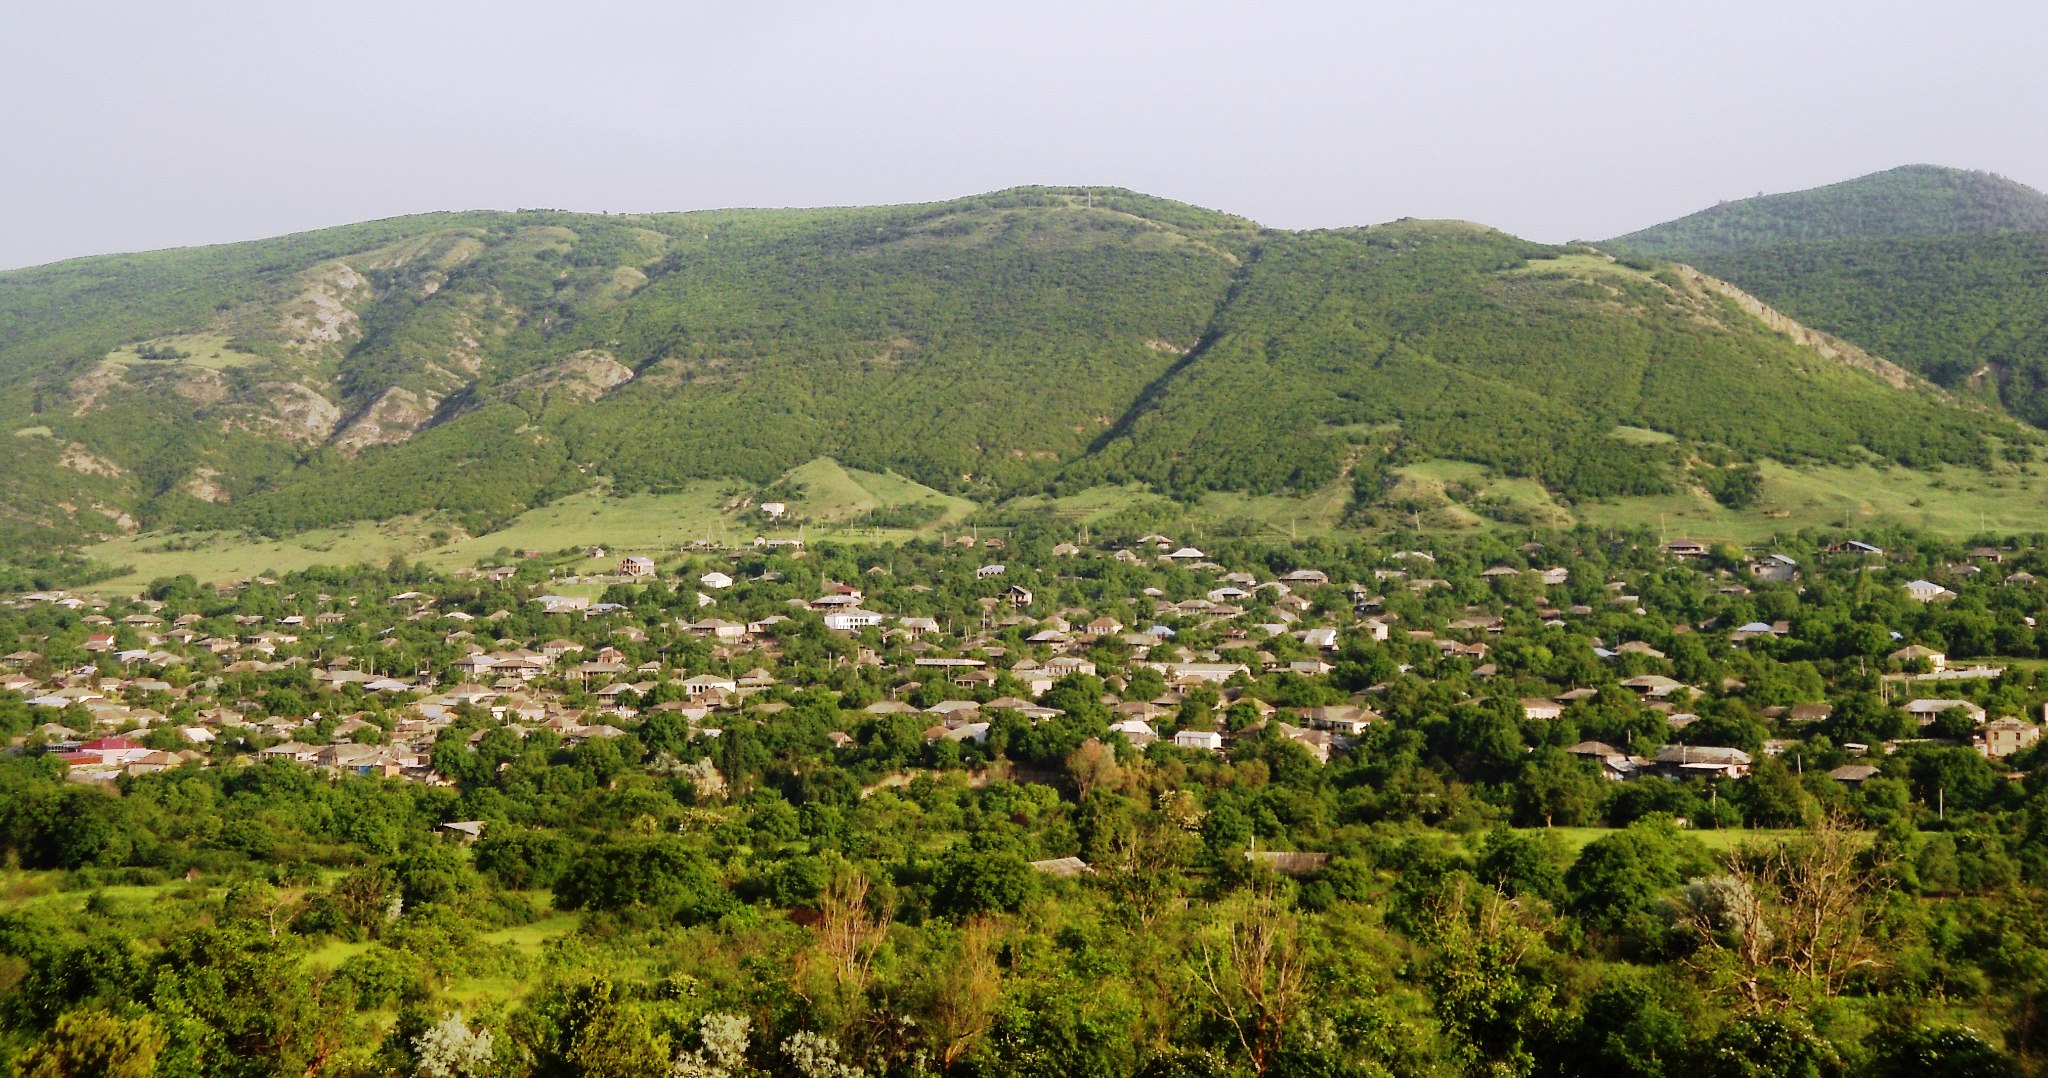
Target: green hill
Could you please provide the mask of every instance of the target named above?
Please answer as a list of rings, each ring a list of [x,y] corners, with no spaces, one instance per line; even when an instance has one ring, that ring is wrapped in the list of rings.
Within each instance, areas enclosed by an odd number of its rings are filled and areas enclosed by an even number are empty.
[[[1528,477],[1572,498],[1658,493],[1671,488],[1685,459],[1847,463],[1872,457],[1910,465],[1986,461],[1985,417],[1940,398],[1883,361],[1824,353],[1767,325],[1724,285],[1670,267],[1647,273],[1586,250],[1543,247],[1470,225],[1406,223],[1269,239],[1200,353],[1155,386],[1092,457],[1069,470],[1074,481],[1140,480],[1170,491],[1312,489],[1350,471],[1369,501],[1389,464],[1434,459],[1469,460]],[[1610,436],[1621,425],[1674,435],[1682,444],[1649,445]]]
[[[33,545],[166,527],[290,534],[425,514],[475,536],[567,496],[597,491],[619,503],[724,485],[741,498],[791,484],[815,488],[821,517],[902,528],[1029,493],[1057,500],[1090,488],[1143,485],[1183,500],[1225,491],[1261,520],[1292,515],[1257,498],[1312,495],[1318,520],[1343,514],[1347,488],[1368,511],[1425,461],[1462,461],[1506,476],[1517,503],[1555,513],[1550,501],[1702,491],[1738,506],[1756,478],[1743,464],[1983,468],[2030,435],[1881,361],[1793,324],[1734,289],[1675,267],[1624,265],[1587,248],[1541,246],[1471,224],[1405,221],[1375,228],[1297,234],[1124,190],[1029,188],[922,206],[610,216],[544,212],[436,214],[222,247],[81,260],[0,275],[0,433],[0,534]]]
[[[1800,320],[1855,341],[1958,392],[1993,396],[2015,415],[2038,426],[2048,426],[2048,232],[2011,232],[1998,234],[1771,245],[1702,259],[1702,266],[1765,298]]]
[[[1694,262],[1716,254],[1769,244],[1868,238],[1916,237],[2048,229],[2048,196],[1995,174],[1926,165],[1910,165],[1819,188],[1729,202],[1671,221],[1605,241],[1603,248]]]
[[[1801,321],[1876,352],[1959,394],[1994,401],[2037,427],[2048,422],[2048,202],[2040,192],[1990,174],[1924,166],[1909,166],[1821,188],[1730,203],[1609,241],[1603,247],[1688,262],[1736,284]]]

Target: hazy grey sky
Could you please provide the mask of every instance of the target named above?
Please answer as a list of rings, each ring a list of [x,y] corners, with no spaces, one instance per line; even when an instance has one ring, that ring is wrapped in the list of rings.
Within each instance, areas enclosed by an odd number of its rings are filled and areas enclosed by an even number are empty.
[[[1119,185],[1235,212],[1284,228],[1362,224],[1403,216],[1466,217],[1545,241],[1606,236],[1762,190],[1798,189],[1914,161],[1986,169],[2047,187],[2048,4],[2029,2],[1456,3],[911,3],[457,2],[67,3],[8,0],[0,10],[0,267],[93,253],[226,241],[435,209],[543,207],[615,211],[922,201],[1029,183]]]

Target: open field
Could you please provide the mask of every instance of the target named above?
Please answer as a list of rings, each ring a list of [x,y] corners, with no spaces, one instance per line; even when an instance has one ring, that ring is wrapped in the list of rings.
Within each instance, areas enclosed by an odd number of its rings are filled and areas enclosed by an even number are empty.
[[[1439,460],[1402,466],[1389,500],[1428,506],[1398,523],[1428,532],[1453,533],[1497,526],[1474,507],[1490,502],[1511,508],[1535,527],[1566,526],[1579,520],[1603,527],[1644,527],[1667,537],[1749,543],[1811,527],[1847,527],[1889,520],[1952,538],[2048,529],[2048,475],[2007,470],[1992,475],[1958,468],[1921,472],[1864,466],[1797,468],[1763,462],[1764,493],[1757,506],[1732,511],[1697,491],[1561,506],[1534,480],[1505,477],[1470,462]],[[729,483],[701,479],[676,492],[615,497],[601,490],[581,492],[525,513],[497,532],[435,546],[430,537],[439,525],[419,516],[313,531],[278,540],[233,533],[145,534],[111,539],[86,550],[93,558],[134,570],[94,586],[102,592],[125,592],[158,577],[187,573],[211,583],[322,565],[385,561],[397,553],[444,570],[467,566],[501,552],[605,546],[608,558],[583,567],[594,573],[624,554],[662,555],[697,539],[742,544],[756,535],[795,536],[796,526],[774,526],[752,511],[727,511]],[[1045,510],[1068,522],[1095,525],[1135,508],[1203,530],[1249,534],[1271,541],[1341,534],[1351,495],[1348,481],[1338,481],[1305,496],[1211,492],[1190,508],[1136,485],[1095,487],[1058,498],[1031,496],[1005,502],[1005,509]],[[956,524],[978,508],[973,501],[927,488],[901,476],[860,471],[821,457],[788,474],[803,493],[792,501],[792,512],[807,519],[806,534],[854,542],[900,542]],[[872,510],[929,503],[944,507],[940,518],[920,529],[855,527],[845,523]],[[1643,443],[1655,441],[1655,432],[1617,427],[1616,438]]]
[[[1045,510],[1066,521],[1092,525],[1131,509],[1142,509],[1161,513],[1175,511],[1175,504],[1168,498],[1151,492],[1138,483],[1118,486],[1095,486],[1062,497],[1024,496],[1004,502],[1004,508],[1022,511]]]
[[[228,348],[229,338],[227,334],[216,332],[200,332],[161,337],[116,349],[103,357],[103,361],[124,366],[181,364],[223,370],[258,362],[258,356]],[[187,353],[180,358],[148,358],[141,353],[145,347],[169,352]]]
[[[1675,436],[1668,433],[1635,426],[1619,425],[1609,432],[1609,436],[1626,443],[1638,445],[1652,445],[1669,444],[1676,441]]]
[[[1849,527],[1887,519],[1943,536],[1964,537],[1977,534],[2036,531],[2048,526],[2048,476],[2013,472],[1989,474],[1953,468],[1930,472],[1854,467],[1791,468],[1768,460],[1760,465],[1765,486],[1758,506],[1732,511],[1694,492],[1578,505],[1578,516],[1601,526],[1646,526],[1672,537],[1751,542],[1809,527]]]
[[[819,457],[791,471],[783,478],[802,488],[804,493],[792,502],[792,511],[816,521],[847,521],[876,509],[936,503],[945,509],[940,524],[962,519],[977,508],[976,503],[961,497],[949,495],[893,473],[878,473],[849,468],[828,457]]]
[[[627,554],[660,555],[700,539],[742,545],[757,535],[795,536],[798,528],[773,524],[755,513],[725,511],[727,484],[703,479],[673,493],[615,496],[599,490],[580,492],[527,512],[497,531],[436,546],[431,537],[440,525],[419,516],[312,531],[277,540],[231,532],[153,533],[113,539],[86,549],[90,556],[110,564],[132,566],[132,572],[96,584],[93,590],[122,594],[159,577],[189,573],[205,582],[222,582],[325,565],[388,561],[395,554],[445,570],[468,566],[503,551],[557,551],[578,547],[605,546],[608,558],[583,565],[583,571],[603,571]],[[793,506],[795,512],[823,521],[809,532],[852,541],[902,541],[918,535],[916,530],[843,527],[833,522],[879,508],[934,501],[946,508],[931,528],[942,527],[971,513],[975,503],[929,489],[899,476],[860,472],[822,458],[805,466],[796,478],[812,492]]]
[[[1225,529],[1247,528],[1267,540],[1337,534],[1351,497],[1348,481],[1337,481],[1306,495],[1255,495],[1236,492],[1210,492],[1193,506],[1182,505],[1136,484],[1093,487],[1057,498],[1029,496],[1006,501],[1003,508],[1023,511],[1046,510],[1069,522],[1094,526],[1128,511],[1137,510],[1181,519],[1198,528]]]

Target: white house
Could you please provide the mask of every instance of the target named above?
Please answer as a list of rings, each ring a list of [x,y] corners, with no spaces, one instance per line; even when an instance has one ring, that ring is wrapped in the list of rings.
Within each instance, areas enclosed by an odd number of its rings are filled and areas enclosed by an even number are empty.
[[[546,613],[559,613],[584,610],[590,606],[591,601],[589,597],[574,597],[548,594],[537,597],[533,601],[542,604]]]
[[[723,572],[713,571],[699,577],[700,586],[713,590],[721,590],[729,588],[734,584],[733,578]]]
[[[1957,699],[1919,699],[1905,704],[1905,710],[1924,726],[1933,724],[1938,716],[1950,710],[1961,709],[1977,724],[1982,724],[1986,717],[1985,709],[1971,702]]]
[[[711,674],[699,674],[686,679],[682,684],[685,694],[692,699],[715,693],[729,694],[736,691],[737,685],[733,679]]]
[[[1923,645],[1913,644],[1896,650],[1888,655],[1889,659],[1904,664],[1925,661],[1931,669],[1937,672],[1942,671],[1946,665],[1946,654],[1940,651]]]
[[[857,631],[863,628],[880,625],[884,617],[877,613],[855,608],[834,611],[826,614],[823,619],[827,628],[838,631]]]
[[[778,519],[785,515],[787,511],[786,503],[776,501],[761,503],[760,509],[763,514],[771,519]]]
[[[1223,748],[1224,740],[1222,734],[1214,731],[1183,730],[1174,734],[1173,743],[1176,747],[1197,749],[1207,751],[1219,751]]]
[[[1302,635],[1303,644],[1323,650],[1336,650],[1338,646],[1337,629],[1324,627],[1305,630]]]
[[[1133,717],[1114,722],[1108,729],[1113,733],[1121,733],[1133,747],[1142,748],[1157,740],[1156,730],[1144,719]]]
[[[1903,586],[1909,597],[1919,602],[1926,603],[1955,597],[1956,593],[1935,583],[1922,579],[1916,579]]]

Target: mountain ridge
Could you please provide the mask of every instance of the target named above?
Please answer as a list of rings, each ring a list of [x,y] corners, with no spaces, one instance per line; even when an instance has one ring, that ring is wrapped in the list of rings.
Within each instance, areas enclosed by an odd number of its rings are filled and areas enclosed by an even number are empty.
[[[573,491],[660,492],[711,479],[763,487],[818,457],[986,503],[1093,483],[1143,483],[1168,493],[1301,491],[1350,480],[1360,508],[1384,497],[1389,467],[1436,458],[1477,462],[1575,499],[1723,481],[1721,469],[1743,460],[1984,464],[2030,436],[1869,358],[1816,350],[1674,266],[1624,264],[1584,246],[1536,244],[1474,223],[1415,221],[1301,233],[1115,188],[1020,188],[943,202],[901,206],[630,215],[476,212],[422,215],[216,247],[79,260],[0,274],[0,451],[0,531],[50,541],[143,528],[239,528],[274,534],[421,512],[444,513],[474,534]],[[1627,446],[1607,436],[1616,426],[1656,430],[1678,441],[1669,450]]]

